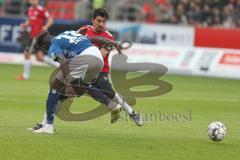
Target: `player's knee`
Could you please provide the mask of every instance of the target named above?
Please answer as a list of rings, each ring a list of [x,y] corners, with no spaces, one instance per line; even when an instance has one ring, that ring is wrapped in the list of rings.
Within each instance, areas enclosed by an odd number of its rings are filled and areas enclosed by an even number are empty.
[[[44,61],[44,55],[39,53],[37,54],[36,55],[36,60],[39,61]]]
[[[115,93],[113,99],[112,97],[113,101],[120,103],[122,103],[124,100],[122,96],[121,96],[117,93]]]
[[[38,61],[42,61],[41,62],[45,60],[41,57],[36,56],[36,60]]]
[[[25,53],[24,51],[24,58],[26,59],[30,59],[31,57],[31,53],[26,51]]]

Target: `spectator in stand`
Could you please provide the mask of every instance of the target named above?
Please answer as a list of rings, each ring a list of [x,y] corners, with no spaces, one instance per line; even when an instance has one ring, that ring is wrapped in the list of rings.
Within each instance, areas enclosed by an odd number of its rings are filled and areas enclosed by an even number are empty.
[[[211,9],[209,5],[208,4],[204,4],[202,14],[202,18],[203,22],[207,22],[212,21],[213,16],[213,12],[212,14]],[[215,16],[218,17],[220,16]]]
[[[111,14],[112,19],[115,20],[128,21],[132,22],[141,21],[148,23],[165,23],[185,25],[190,25],[208,27],[221,27],[226,26],[231,27],[240,26],[236,24],[240,16],[240,0],[185,0],[155,0],[147,1],[147,0],[139,2],[135,0],[123,0],[119,1],[109,0],[105,0],[104,5]],[[225,25],[230,23],[231,20],[232,25]],[[103,2],[104,0],[98,0]],[[102,5],[104,3],[99,3]],[[228,17],[232,17],[232,21],[231,18]]]
[[[240,7],[240,0],[175,0],[144,0],[140,1],[134,0],[123,0],[119,1],[111,0],[75,0],[76,11],[77,19],[88,19],[93,8],[106,7],[111,15],[111,20],[116,20],[133,22],[137,22],[142,21],[148,23],[166,23],[184,25],[190,25],[208,27],[239,27]],[[17,5],[14,3],[6,3],[5,11],[15,11],[16,5],[18,9],[19,3],[25,3],[25,1],[16,1]],[[60,0],[55,2],[57,3],[62,2],[67,0]],[[46,0],[42,0],[42,2],[47,2]],[[0,0],[0,5],[3,0]]]
[[[175,14],[177,18],[178,22],[178,24],[187,25],[188,23],[187,17],[185,13],[186,12],[184,3],[179,3],[177,6]]]
[[[161,23],[170,23],[171,19],[174,15],[174,7],[172,3],[171,4],[170,0],[155,0],[155,3],[157,7],[157,21]]]
[[[144,3],[143,8],[144,14],[145,18],[144,16],[144,21],[147,23],[156,23],[157,17],[155,12],[156,12],[155,8],[154,7],[151,3]]]
[[[126,2],[125,0],[123,4],[121,1],[121,5],[118,6],[118,11],[117,16],[119,20],[123,21],[127,21],[134,22],[142,20],[144,16],[144,12],[142,7],[135,1],[137,0],[126,0]]]
[[[235,28],[236,27],[233,17],[230,16],[226,18],[223,23],[223,28]]]

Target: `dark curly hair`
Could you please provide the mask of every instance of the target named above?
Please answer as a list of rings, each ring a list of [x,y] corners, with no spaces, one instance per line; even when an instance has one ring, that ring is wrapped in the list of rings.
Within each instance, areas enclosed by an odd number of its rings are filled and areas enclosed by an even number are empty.
[[[46,31],[47,32],[43,32],[37,36],[36,41],[35,48],[39,50],[41,50],[45,52],[47,52],[50,46],[51,42],[53,38],[50,33]]]
[[[94,19],[98,16],[104,17],[104,18],[108,19],[109,17],[109,15],[107,11],[103,8],[96,8],[98,9],[94,9],[92,16],[92,19]]]

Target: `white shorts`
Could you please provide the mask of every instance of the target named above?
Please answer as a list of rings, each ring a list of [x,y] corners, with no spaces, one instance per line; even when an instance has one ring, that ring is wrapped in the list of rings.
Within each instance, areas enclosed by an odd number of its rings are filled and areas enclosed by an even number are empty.
[[[82,52],[81,53],[80,55],[82,56],[83,55],[89,55],[97,57],[101,60],[103,61],[103,58],[101,53],[99,49],[95,46],[92,46],[86,49]]]
[[[69,69],[70,73],[68,74],[72,77],[72,81],[73,80],[81,78],[84,82],[88,84],[92,83],[93,80],[97,78],[97,77],[101,71],[104,63],[101,53],[97,47],[93,46],[86,49],[79,55],[74,58],[71,59],[69,63]],[[57,79],[63,82],[64,82],[62,71],[60,70],[58,74],[56,76]]]

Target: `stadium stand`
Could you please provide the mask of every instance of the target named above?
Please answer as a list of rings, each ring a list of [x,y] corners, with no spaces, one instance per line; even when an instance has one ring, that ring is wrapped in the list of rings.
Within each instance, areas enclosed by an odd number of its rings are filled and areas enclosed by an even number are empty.
[[[70,20],[77,19],[89,19],[92,8],[99,6],[103,6],[108,9],[111,15],[111,20],[118,21],[124,21],[150,23],[161,23],[196,26],[209,27],[238,28],[240,25],[240,0],[136,0],[123,0],[119,1],[111,0],[48,0],[41,0],[41,4],[46,6],[55,19],[66,19]],[[14,16],[18,15],[22,17],[26,15],[26,10],[28,6],[28,0],[18,1],[20,0],[0,0],[0,15],[6,14],[5,15]]]
[[[73,20],[74,18],[74,1],[72,0],[68,1],[60,0],[56,1],[54,0],[50,0],[46,3],[46,7],[55,19],[62,19]]]

